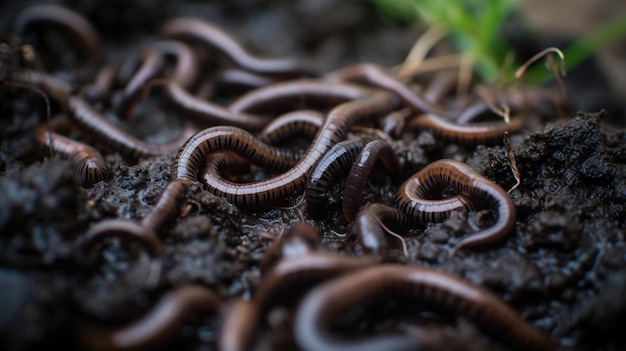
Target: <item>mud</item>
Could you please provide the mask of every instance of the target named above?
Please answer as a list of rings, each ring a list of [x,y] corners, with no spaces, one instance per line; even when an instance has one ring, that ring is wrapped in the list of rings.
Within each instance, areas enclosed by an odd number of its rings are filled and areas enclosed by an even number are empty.
[[[109,180],[90,186],[81,185],[68,162],[45,158],[45,152],[34,148],[33,131],[43,120],[41,97],[25,89],[3,84],[0,88],[0,297],[0,344],[4,350],[38,350],[53,346],[69,350],[78,349],[73,332],[79,324],[118,325],[144,314],[164,292],[186,283],[199,283],[212,289],[224,300],[252,296],[260,280],[259,259],[281,231],[303,218],[319,228],[324,248],[350,255],[363,254],[350,227],[343,219],[340,206],[342,181],[330,191],[330,214],[322,220],[311,220],[304,209],[246,212],[193,186],[188,193],[180,218],[162,235],[166,252],[159,258],[150,257],[140,246],[109,238],[88,251],[82,249],[82,237],[92,224],[108,218],[139,220],[152,208],[170,179],[173,156],[149,158],[130,163],[114,153],[105,157],[115,175]],[[619,350],[626,347],[626,243],[626,131],[613,125],[625,117],[615,113],[615,102],[598,100],[597,93],[589,105],[574,105],[570,118],[545,120],[539,128],[512,135],[512,148],[521,176],[521,184],[510,193],[519,213],[515,229],[507,240],[489,248],[463,251],[450,262],[447,255],[461,239],[493,222],[490,211],[457,213],[442,223],[411,229],[405,234],[410,257],[404,257],[401,247],[392,237],[392,261],[441,269],[461,276],[496,293],[530,323],[559,342],[564,350]],[[361,61],[372,61],[390,66],[401,62],[418,34],[414,30],[387,24],[366,3],[331,1],[299,1],[272,7],[270,2],[248,0],[208,3],[145,0],[128,4],[122,1],[64,1],[87,16],[101,32],[108,60],[123,57],[138,43],[153,37],[164,19],[179,15],[197,15],[223,26],[245,42],[251,49],[272,56],[296,57],[313,63],[322,71]],[[393,176],[383,174],[367,184],[364,200],[392,203],[397,189],[404,179],[434,160],[445,157],[464,161],[506,190],[516,184],[503,146],[470,148],[442,143],[427,131],[404,137],[395,147],[396,154],[405,161],[402,171]],[[402,301],[387,301],[385,306],[344,317],[347,324],[360,320],[359,327],[345,331],[346,335],[391,330],[427,334],[440,349],[507,350],[467,320],[428,308],[410,309],[411,318],[399,319],[397,311],[407,312]],[[218,320],[191,319],[168,348],[215,350]],[[256,342],[256,350],[280,350],[294,348],[289,322],[293,309],[280,310]],[[133,122],[138,134],[156,140],[172,138],[172,130],[142,130],[141,122]],[[26,4],[9,4],[0,9],[3,24]],[[613,112],[609,113],[585,108],[600,104]],[[114,12],[123,20],[114,25],[110,19]]]

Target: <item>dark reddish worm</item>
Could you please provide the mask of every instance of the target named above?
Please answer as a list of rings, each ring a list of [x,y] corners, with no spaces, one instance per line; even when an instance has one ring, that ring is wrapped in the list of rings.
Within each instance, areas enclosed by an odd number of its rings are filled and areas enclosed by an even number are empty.
[[[419,349],[419,340],[409,336],[398,335],[373,337],[361,340],[343,340],[332,334],[331,325],[340,316],[367,303],[374,303],[385,298],[407,298],[417,300],[426,304],[433,304],[463,315],[472,320],[503,342],[517,350],[556,350],[557,346],[554,342],[520,318],[517,313],[489,291],[450,274],[426,268],[397,265],[379,265],[347,274],[318,286],[307,293],[298,308],[295,319],[295,335],[298,345],[304,350],[310,351],[349,350],[412,350]]]
[[[119,105],[117,109],[120,116],[125,119],[128,119],[132,111],[139,101],[143,94],[143,89],[150,80],[158,76],[165,66],[166,61],[163,55],[152,49],[145,49],[140,55],[139,61],[141,62],[137,70],[125,86],[120,99]]]
[[[31,70],[23,70],[15,74],[11,77],[18,83],[31,84],[40,88],[50,97],[57,102],[61,102],[73,92],[73,87],[69,82],[51,75],[44,72]]]
[[[268,86],[276,82],[275,80],[261,75],[256,74],[240,69],[233,68],[231,69],[226,69],[222,70],[215,75],[212,83],[213,89],[216,94],[237,95],[245,93],[251,90],[257,89]]]
[[[346,174],[365,145],[372,140],[372,136],[364,135],[359,137],[343,141],[338,143],[322,156],[313,169],[307,180],[306,191],[306,201],[309,214],[314,218],[318,218],[328,213],[328,203],[326,194],[339,179]]]
[[[101,52],[101,46],[99,38],[96,32],[87,20],[79,14],[71,10],[61,6],[49,4],[51,5],[39,5],[31,6],[19,13],[13,22],[11,31],[18,36],[22,37],[30,30],[42,25],[49,26],[53,26],[61,29],[71,36],[74,40],[83,50],[84,55],[88,58],[98,57]]]
[[[353,164],[347,178],[343,194],[342,207],[343,215],[348,222],[354,221],[355,216],[361,206],[362,196],[370,173],[377,162],[380,161],[387,172],[393,174],[400,168],[395,154],[391,147],[386,141],[380,140],[374,140],[367,143],[360,152]]]
[[[57,133],[61,122],[58,118],[54,118],[50,124],[44,124],[36,129],[34,136],[36,142],[42,150],[48,150],[52,148],[55,154],[62,159],[67,159],[71,161],[75,168],[76,172],[85,184],[93,184],[108,179],[112,175],[107,163],[97,151],[91,147],[81,142],[66,137]]]
[[[93,326],[79,326],[77,336],[79,343],[88,349],[97,350],[144,350],[162,347],[176,336],[187,319],[194,314],[212,315],[219,311],[221,302],[217,295],[203,286],[195,285],[188,285],[179,287],[163,296],[158,302],[146,315],[131,323],[117,328],[104,329]]]
[[[346,83],[332,83],[323,81],[308,79],[299,79],[277,83],[248,92],[233,102],[228,108],[234,112],[243,112],[257,114],[275,114],[278,112],[290,111],[294,109],[309,108],[332,108],[344,102],[360,99],[365,97],[371,94],[371,90],[359,86]]]
[[[123,156],[133,159],[138,159],[144,156],[155,156],[166,155],[175,152],[194,131],[188,123],[183,124],[183,131],[178,139],[167,144],[149,144],[130,135],[110,122],[81,97],[77,96],[70,96],[67,101],[69,116],[87,133],[93,136],[94,140],[114,152],[117,151]]]
[[[383,224],[394,230],[403,230],[409,226],[409,219],[404,212],[396,208],[377,203],[368,203],[355,215],[354,230],[358,241],[365,253],[381,257],[384,261],[389,255],[389,247],[385,231],[382,225]]]
[[[221,351],[246,351],[251,349],[259,322],[258,309],[257,305],[253,302],[248,300],[235,299],[228,302],[228,305],[223,308],[221,313],[222,317],[222,325],[220,329],[217,344],[217,349]]]
[[[366,98],[344,103],[336,107],[330,112],[304,157],[292,168],[280,175],[267,180],[252,183],[214,187],[208,185],[209,191],[218,196],[224,197],[230,202],[243,208],[263,208],[285,201],[301,193],[305,185],[307,175],[321,156],[329,150],[332,145],[344,139],[347,132],[353,124],[360,121],[374,118],[393,110],[399,102],[394,95],[382,92],[378,92]],[[209,154],[220,151],[234,150],[238,143],[226,142],[215,143],[220,137],[215,127],[206,129],[191,137],[179,151],[173,173],[178,178],[184,178],[197,181],[199,172]],[[253,154],[259,151],[252,149]]]
[[[368,63],[364,63],[346,67],[330,73],[325,76],[325,79],[331,82],[347,82],[364,83],[368,85],[387,90],[400,96],[405,106],[413,109],[415,113],[422,112],[426,112],[444,114],[417,95],[410,90],[407,86],[390,75],[381,67],[377,65]]]
[[[482,230],[458,243],[452,253],[452,257],[462,248],[487,245],[503,239],[509,234],[515,225],[516,217],[515,206],[507,193],[500,187],[464,163],[453,160],[443,159],[430,164],[410,178],[400,187],[397,197],[397,202],[400,208],[412,218],[422,223],[433,221],[440,221],[446,218],[452,209],[464,208],[472,210],[473,204],[466,202],[465,196],[487,208],[493,208],[497,213],[497,220],[493,226]],[[447,198],[449,202],[442,208],[440,203],[436,202],[437,206],[431,206],[432,202],[424,199],[433,196],[440,196],[442,189],[450,187],[464,197]]]
[[[259,262],[259,267],[262,274],[267,274],[270,269],[281,259],[289,259],[297,256],[306,254],[314,249],[319,245],[321,238],[315,226],[305,222],[295,225],[275,240],[265,251]]]
[[[504,137],[505,132],[513,133],[521,130],[523,126],[523,121],[519,117],[511,119],[510,123],[500,122],[488,122],[465,124],[454,123],[444,119],[434,114],[429,113],[420,115],[408,121],[407,129],[426,129],[430,130],[438,137],[446,141],[473,146],[478,145],[491,145],[501,143]],[[460,117],[462,121],[474,118],[471,114],[481,112],[477,110],[469,113],[462,113]]]
[[[314,137],[324,122],[324,115],[316,111],[304,110],[299,110],[281,115],[273,120],[259,133],[258,138],[260,141],[269,145],[277,145],[295,137],[315,138]]]
[[[251,131],[257,131],[264,128],[271,120],[271,116],[260,116],[244,113],[234,112],[220,105],[204,100],[189,93],[189,92],[173,82],[169,82],[164,85],[165,93],[165,97],[175,106],[179,113],[187,115],[207,125],[226,125],[239,127]]]
[[[219,52],[243,69],[251,72],[268,75],[284,77],[291,77],[310,76],[315,74],[310,69],[297,62],[292,60],[262,59],[252,56],[236,41],[228,34],[221,29],[209,23],[198,19],[188,18],[175,18],[166,23],[163,27],[160,33],[161,38],[174,39],[195,43],[199,43],[206,48]]]
[[[374,265],[379,262],[376,258],[368,256],[342,256],[336,253],[320,251],[313,251],[306,254],[295,256],[280,260],[263,278],[253,300],[257,304],[261,316],[263,316],[278,304],[285,304],[295,301],[302,293],[320,282],[349,272],[353,272]]]

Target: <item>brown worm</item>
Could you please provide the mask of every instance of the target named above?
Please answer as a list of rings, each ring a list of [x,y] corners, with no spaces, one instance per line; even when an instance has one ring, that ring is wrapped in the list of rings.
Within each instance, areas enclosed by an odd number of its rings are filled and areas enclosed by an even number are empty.
[[[164,38],[173,39],[198,43],[207,48],[211,49],[220,53],[229,59],[242,69],[256,73],[274,76],[287,77],[298,77],[315,75],[310,69],[297,62],[292,60],[262,59],[252,56],[235,40],[228,34],[221,29],[207,22],[198,19],[190,18],[175,18],[166,23],[161,30],[160,36]]]
[[[169,82],[164,86],[165,92],[165,96],[175,107],[179,113],[187,115],[207,125],[227,125],[239,127],[251,131],[257,131],[264,128],[271,120],[271,116],[259,116],[246,113],[234,112],[220,105],[202,99],[193,95],[175,83]]]
[[[259,323],[258,308],[256,304],[249,300],[235,299],[229,302],[222,310],[222,325],[219,332],[217,349],[221,351],[245,351],[250,350],[257,332],[257,328]]]
[[[249,72],[241,69],[232,68],[230,69],[224,69],[217,73],[213,79],[213,88],[216,94],[239,95],[247,92],[251,90],[262,88],[272,84],[276,81],[267,77]]]
[[[281,115],[273,120],[259,133],[258,138],[260,141],[269,145],[276,145],[282,143],[291,138],[300,136],[307,138],[313,138],[321,127],[324,121],[324,115],[316,111],[304,110],[299,110]]]
[[[326,75],[325,79],[331,82],[349,82],[362,83],[390,91],[400,96],[405,106],[410,107],[416,112],[424,112],[445,114],[414,93],[404,84],[393,77],[381,67],[377,65],[369,63],[362,63],[337,70]]]
[[[105,238],[114,237],[124,241],[132,241],[141,243],[148,251],[152,257],[160,256],[163,251],[163,244],[153,229],[132,221],[116,219],[102,221],[92,226],[82,239],[81,246],[83,252],[89,252],[94,246]]]
[[[355,215],[354,230],[358,241],[365,253],[380,257],[385,261],[389,255],[389,247],[385,231],[381,224],[387,225],[391,230],[402,230],[408,227],[409,223],[409,219],[404,212],[396,208],[377,203],[368,203]]]
[[[164,56],[160,54],[155,50],[151,49],[147,49],[142,52],[139,60],[141,63],[132,77],[125,86],[119,101],[117,110],[120,116],[125,119],[128,119],[134,108],[139,102],[143,94],[143,89],[149,81],[158,76],[164,68],[166,62]]]
[[[275,177],[262,181],[244,184],[230,185],[215,187],[208,185],[209,191],[218,196],[224,197],[230,202],[242,208],[263,208],[283,202],[302,193],[306,180],[307,175],[321,156],[329,150],[332,145],[344,139],[347,132],[353,124],[360,121],[375,118],[392,110],[400,103],[394,95],[383,92],[377,92],[369,97],[341,104],[333,109],[329,114],[303,158],[291,169]],[[198,181],[198,174],[207,156],[212,153],[231,149],[237,144],[228,142],[214,143],[216,127],[203,130],[190,138],[180,150],[177,156],[173,174],[178,178],[186,178],[194,181]],[[259,150],[251,150],[255,153]]]
[[[413,219],[421,223],[441,221],[447,217],[452,210],[461,208],[472,209],[474,201],[485,207],[494,209],[497,213],[497,220],[493,226],[482,230],[458,243],[452,253],[453,257],[461,248],[487,245],[501,240],[508,235],[514,227],[516,219],[516,208],[508,194],[500,187],[464,163],[453,160],[443,159],[430,164],[410,178],[400,187],[397,197],[398,206]],[[424,200],[429,197],[440,196],[445,187],[450,187],[463,196],[447,198],[448,202],[444,202],[445,206],[436,201],[436,206],[432,206],[432,200]],[[467,202],[466,197],[470,198],[472,202]]]
[[[106,162],[98,152],[87,144],[74,140],[57,133],[59,127],[59,123],[64,123],[57,117],[52,120],[49,124],[44,124],[36,129],[34,137],[36,142],[42,150],[48,150],[51,148],[59,158],[70,160],[74,166],[78,175],[84,184],[93,184],[110,178],[112,174]]]
[[[71,95],[74,89],[71,84],[67,81],[44,72],[32,70],[23,70],[11,76],[13,80],[20,83],[31,84],[40,88],[50,97],[55,101],[60,102],[64,101],[69,95]]]
[[[322,156],[313,169],[307,180],[306,191],[306,198],[308,213],[314,218],[319,218],[328,213],[328,201],[326,194],[337,181],[348,172],[361,151],[366,144],[372,140],[371,136],[364,135],[359,137],[343,141],[338,143]]]
[[[205,287],[198,285],[188,285],[179,287],[165,294],[147,314],[130,324],[114,328],[105,329],[101,327],[85,325],[78,328],[77,337],[80,344],[88,349],[95,350],[150,350],[162,347],[181,333],[181,328],[187,319],[193,314],[211,315],[216,314],[219,310],[221,302],[217,295]]]
[[[306,254],[314,249],[320,243],[321,239],[316,227],[313,225],[303,222],[295,225],[273,242],[265,251],[259,262],[259,267],[262,274],[266,274],[279,260],[284,258],[288,259],[300,255]]]
[[[245,94],[233,102],[228,108],[234,112],[243,112],[257,114],[264,114],[282,112],[291,110],[305,108],[331,108],[344,102],[363,98],[371,94],[371,90],[346,83],[334,83],[309,79],[298,79],[273,84],[268,86],[253,90]]]
[[[415,337],[396,335],[376,336],[359,340],[349,340],[340,338],[332,333],[331,327],[338,317],[358,308],[388,298],[413,299],[429,305],[435,305],[465,316],[479,325],[499,340],[518,350],[556,350],[557,346],[554,342],[519,317],[517,313],[489,291],[474,285],[463,279],[441,271],[425,268],[389,264],[371,267],[354,272],[329,281],[309,291],[302,301],[297,310],[294,324],[296,341],[303,350],[312,351],[347,350],[411,350],[420,349],[420,341]]]
[[[343,215],[348,222],[354,221],[355,216],[361,207],[362,195],[370,173],[377,161],[381,161],[383,166],[388,173],[395,173],[399,168],[396,156],[390,145],[386,142],[382,140],[374,140],[367,143],[363,148],[354,162],[348,175],[343,194],[342,207]]]
[[[118,74],[118,67],[115,65],[106,65],[99,69],[92,83],[88,84],[81,88],[81,95],[85,96],[90,101],[104,101],[108,98],[112,91]]]
[[[79,14],[67,8],[61,6],[49,4],[50,5],[37,5],[29,7],[19,13],[13,22],[11,31],[19,36],[23,36],[30,30],[40,26],[53,26],[61,29],[71,36],[75,43],[82,48],[84,55],[88,58],[96,57],[100,55],[101,51],[101,44],[97,33],[87,20]]]
[[[67,101],[69,116],[87,133],[93,136],[96,142],[109,149],[114,152],[118,152],[123,156],[132,159],[138,159],[144,156],[157,156],[170,154],[178,150],[183,143],[194,131],[188,123],[184,123],[183,130],[178,139],[167,144],[150,144],[140,140],[130,135],[112,123],[97,111],[80,96],[70,96]]]
[[[302,293],[320,282],[346,273],[356,271],[377,264],[379,259],[368,256],[343,256],[333,252],[313,251],[306,254],[293,256],[279,261],[262,280],[252,300],[257,304],[261,317],[278,304],[285,304],[295,301]]]
[[[164,231],[164,229],[173,223],[177,217],[181,207],[181,203],[187,194],[191,183],[188,181],[180,179],[173,179],[167,186],[161,195],[157,203],[141,220],[140,225],[151,230],[158,235],[161,236]]]

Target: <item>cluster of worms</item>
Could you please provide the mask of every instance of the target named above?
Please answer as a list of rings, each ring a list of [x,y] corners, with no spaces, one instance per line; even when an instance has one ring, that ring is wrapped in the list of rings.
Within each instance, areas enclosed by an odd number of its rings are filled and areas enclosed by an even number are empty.
[[[164,252],[163,237],[179,216],[187,193],[194,184],[244,210],[261,210],[292,205],[306,208],[305,215],[312,221],[328,216],[327,193],[345,177],[341,210],[346,222],[352,226],[364,255],[348,256],[322,249],[318,227],[305,222],[294,225],[268,248],[259,265],[263,276],[252,298],[223,301],[207,287],[193,284],[171,288],[143,318],[116,328],[83,327],[78,334],[79,343],[89,349],[116,350],[153,348],[175,338],[190,314],[220,315],[219,350],[250,350],[271,309],[282,304],[296,304],[292,331],[297,344],[304,350],[422,350],[425,342],[415,335],[394,334],[351,339],[334,332],[336,317],[384,299],[396,298],[434,305],[469,319],[496,340],[520,350],[553,350],[556,344],[522,318],[494,294],[459,277],[434,269],[390,262],[387,234],[446,220],[455,211],[491,210],[494,219],[492,225],[468,236],[450,251],[450,260],[461,250],[498,245],[510,235],[516,223],[516,207],[505,190],[463,162],[450,159],[438,159],[401,182],[393,203],[363,203],[362,198],[368,179],[376,167],[391,175],[401,174],[404,166],[393,147],[406,131],[426,130],[442,141],[470,146],[501,144],[505,134],[522,131],[526,102],[508,98],[506,105],[511,121],[479,119],[495,115],[492,102],[480,102],[456,109],[442,103],[455,90],[456,80],[438,74],[419,93],[389,69],[366,62],[322,74],[294,60],[263,59],[251,54],[228,33],[206,21],[192,18],[174,18],[164,23],[155,39],[135,51],[120,65],[103,64],[88,83],[81,86],[52,74],[40,63],[37,69],[22,69],[11,77],[12,82],[41,90],[58,111],[36,130],[34,138],[43,153],[70,160],[85,186],[110,179],[114,173],[101,155],[117,153],[129,162],[152,156],[176,155],[171,168],[171,180],[155,206],[138,222],[112,218],[93,225],[85,235],[83,249],[87,251],[106,236],[137,241],[155,258]],[[55,5],[40,5],[24,9],[13,21],[12,34],[22,38],[43,38],[50,29],[73,43],[78,62],[101,62],[103,51],[97,33],[82,15]],[[155,90],[181,119],[181,135],[167,144],[151,144],[129,133],[107,118],[102,106],[126,121]],[[242,174],[250,165],[267,170],[269,178],[251,181]],[[198,89],[198,79],[211,66],[214,91]],[[212,102],[215,89],[229,96],[228,103]],[[289,147],[296,137],[309,143],[303,150]]]

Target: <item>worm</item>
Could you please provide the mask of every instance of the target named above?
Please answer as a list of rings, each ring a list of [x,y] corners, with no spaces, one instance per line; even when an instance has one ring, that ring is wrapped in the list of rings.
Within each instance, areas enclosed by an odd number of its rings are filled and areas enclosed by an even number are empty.
[[[344,340],[332,334],[331,326],[337,317],[369,303],[374,303],[387,298],[402,298],[413,299],[429,305],[435,305],[465,316],[479,325],[506,344],[518,350],[557,350],[554,342],[519,317],[515,311],[486,289],[474,285],[465,280],[441,271],[426,268],[388,264],[382,264],[341,276],[320,285],[308,292],[297,309],[294,325],[296,341],[301,348],[308,351],[349,350],[411,350],[420,349],[420,343],[418,339],[407,336],[397,335],[376,336],[360,340]]]
[[[444,71],[435,75],[426,87],[423,93],[424,99],[430,103],[435,104],[441,102],[441,100],[453,91],[456,85],[458,80],[457,73]]]
[[[23,70],[15,74],[12,77],[16,82],[35,85],[43,90],[49,97],[58,102],[62,102],[70,95],[71,95],[74,89],[71,84],[67,81],[44,72],[32,70]]]
[[[424,112],[446,114],[431,105],[423,99],[411,91],[407,86],[390,75],[381,67],[377,65],[369,63],[364,63],[346,67],[327,74],[325,77],[326,80],[332,82],[349,82],[362,83],[390,91],[400,96],[406,107],[410,107],[416,112]]]
[[[177,84],[170,82],[165,85],[165,96],[175,107],[179,113],[187,115],[197,120],[209,125],[226,125],[235,126],[252,131],[257,131],[264,128],[271,120],[271,116],[260,116],[244,113],[234,112],[220,105],[202,99],[191,94]]]
[[[349,222],[354,221],[355,216],[361,206],[361,199],[367,180],[372,169],[377,161],[381,161],[384,167],[388,173],[395,173],[399,168],[395,154],[388,143],[382,140],[372,140],[365,145],[354,162],[348,175],[343,193],[342,208],[344,218]]]
[[[221,306],[221,302],[217,295],[205,287],[198,285],[187,285],[178,287],[162,296],[155,306],[144,316],[129,324],[114,328],[105,329],[87,325],[79,327],[77,336],[79,343],[88,349],[95,350],[146,350],[161,347],[180,333],[181,328],[187,319],[193,314],[211,315],[216,314]]]
[[[426,113],[409,120],[407,127],[409,130],[416,129],[426,129],[431,130],[437,137],[447,141],[470,146],[483,145],[491,145],[501,143],[504,136],[505,132],[513,133],[521,130],[523,126],[523,121],[519,117],[511,119],[510,123],[500,122],[488,122],[465,124],[454,123],[444,119],[435,114]],[[462,122],[463,121],[475,118],[474,114],[478,114],[483,111],[479,109],[474,109],[467,111],[470,113],[462,113],[459,118]]]
[[[101,52],[101,44],[97,33],[87,20],[79,14],[71,10],[61,6],[49,4],[50,5],[38,5],[29,7],[19,13],[13,22],[11,31],[21,37],[31,29],[45,25],[54,26],[61,29],[71,36],[74,41],[82,48],[84,54],[87,58],[91,58],[99,56]]]
[[[455,160],[443,159],[432,163],[404,182],[399,189],[396,201],[399,207],[412,218],[420,223],[435,222],[441,221],[449,216],[450,210],[464,208],[469,210],[474,209],[474,201],[489,208],[493,208],[497,213],[497,220],[493,226],[482,230],[463,240],[453,249],[452,256],[464,247],[473,247],[491,244],[506,237],[514,227],[516,219],[516,209],[511,199],[503,189],[464,163]],[[452,197],[433,204],[431,200],[423,200],[432,196],[440,196],[442,190],[449,186],[462,196]],[[465,200],[470,197],[470,202]]]
[[[141,220],[140,225],[151,230],[158,235],[162,233],[165,227],[169,226],[173,222],[174,222],[180,211],[182,201],[185,197],[191,184],[189,181],[178,179],[173,179],[167,186],[161,195],[157,203]]]
[[[251,90],[262,88],[272,84],[276,81],[267,77],[249,72],[241,69],[232,68],[230,69],[224,69],[218,72],[213,79],[213,84],[215,92],[225,94],[223,93],[234,95],[245,93]]]
[[[257,305],[252,301],[240,299],[233,299],[222,310],[222,325],[219,332],[217,349],[221,351],[243,351],[250,350],[257,332],[257,328],[259,323],[258,310]]]
[[[128,119],[134,108],[139,102],[143,94],[143,89],[150,80],[158,76],[164,68],[166,62],[164,56],[159,53],[156,50],[148,49],[141,52],[139,60],[141,63],[132,77],[125,87],[120,98],[117,109],[120,116],[125,119]]]
[[[148,251],[152,257],[156,257],[162,254],[163,250],[163,244],[153,229],[132,221],[117,219],[112,219],[99,222],[91,227],[82,239],[81,246],[83,252],[87,252],[93,248],[99,242],[106,238],[113,237],[126,241],[133,241],[141,243]]]
[[[279,260],[269,272],[263,278],[253,298],[253,302],[258,306],[260,315],[263,316],[278,304],[286,304],[292,302],[311,287],[327,279],[375,265],[379,262],[377,258],[369,256],[343,256],[336,253],[323,251],[312,251],[302,255],[297,255]]]
[[[138,159],[143,156],[155,156],[166,155],[174,152],[180,148],[184,141],[188,139],[193,130],[189,124],[185,123],[181,134],[178,139],[166,144],[149,144],[130,135],[119,128],[109,121],[81,97],[73,95],[67,98],[67,106],[70,117],[86,132],[92,135],[95,140],[112,151],[117,151],[123,156],[132,159]]]
[[[276,145],[282,143],[291,138],[299,136],[307,138],[313,138],[324,122],[324,116],[319,112],[308,110],[298,110],[281,115],[273,120],[258,134],[258,140],[269,145]]]
[[[289,259],[296,256],[306,254],[319,245],[321,239],[316,227],[310,224],[303,222],[295,225],[273,242],[265,251],[259,262],[259,267],[262,274],[266,274],[280,259],[285,258]]]
[[[159,34],[162,38],[183,40],[182,41],[199,43],[204,47],[217,51],[229,59],[236,65],[245,70],[260,74],[281,77],[290,77],[313,76],[317,75],[312,70],[293,60],[261,59],[251,55],[234,39],[228,34],[221,29],[207,22],[198,19],[188,18],[174,18],[165,24]]]
[[[44,124],[37,128],[34,135],[35,140],[42,150],[48,150],[52,148],[56,154],[62,159],[67,159],[71,161],[77,173],[84,184],[93,184],[110,178],[112,174],[106,162],[98,152],[87,144],[74,140],[57,133],[60,126],[59,123],[67,122],[66,120],[62,121],[55,117],[49,124]]]
[[[314,218],[319,218],[328,213],[328,203],[326,194],[339,179],[348,172],[351,166],[363,148],[368,142],[372,141],[372,137],[364,135],[359,137],[343,141],[336,144],[326,153],[322,157],[313,169],[307,180],[306,191],[306,201],[309,214]]]
[[[353,228],[358,241],[365,253],[381,257],[384,261],[389,255],[389,246],[386,238],[385,231],[381,223],[387,225],[394,230],[402,230],[409,226],[409,219],[406,214],[397,208],[382,204],[376,203],[368,203],[356,214]]]
[[[81,95],[85,96],[90,101],[106,101],[114,86],[119,69],[116,65],[106,65],[99,69],[93,82],[81,88]]]
[[[276,83],[268,86],[253,90],[243,95],[234,101],[229,107],[230,111],[258,114],[276,113],[278,111],[292,110],[296,108],[310,107],[323,108],[331,108],[344,102],[360,99],[371,94],[371,90],[347,83],[333,83],[324,81],[309,79],[298,79]]]
[[[217,187],[207,184],[209,191],[218,196],[224,197],[231,203],[245,209],[263,208],[285,201],[302,192],[306,182],[307,175],[321,156],[329,150],[332,145],[344,139],[347,132],[352,125],[360,121],[374,118],[393,110],[399,102],[396,96],[385,92],[377,92],[365,98],[344,103],[331,110],[303,158],[293,167],[284,173],[266,180],[251,183],[234,185],[230,184],[221,185]],[[215,142],[217,126],[199,132],[190,138],[181,148],[176,158],[173,174],[178,178],[186,178],[194,181],[198,181],[198,174],[207,156],[214,152],[234,149],[240,142]],[[260,150],[252,149],[251,153],[256,153]]]

